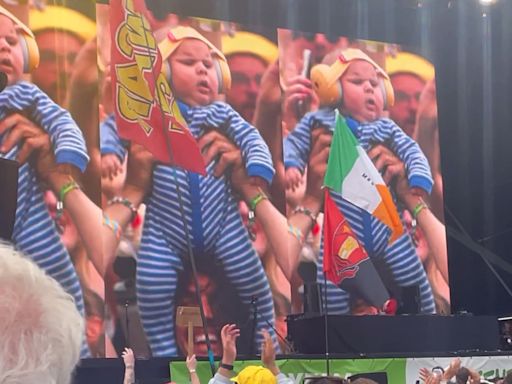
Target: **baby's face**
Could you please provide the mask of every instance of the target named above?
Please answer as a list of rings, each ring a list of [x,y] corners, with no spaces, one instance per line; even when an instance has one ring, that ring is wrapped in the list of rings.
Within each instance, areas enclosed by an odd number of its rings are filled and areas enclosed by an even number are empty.
[[[205,43],[197,39],[185,39],[169,59],[171,70],[172,88],[176,97],[190,106],[203,106],[211,103],[217,94],[218,86],[218,81],[213,59],[209,48]]]
[[[11,19],[4,15],[0,15],[0,71],[4,72],[7,76],[9,86],[20,80],[23,74],[23,55],[21,45],[19,40],[20,38],[16,29],[15,25]]]
[[[382,114],[383,98],[380,86],[380,82],[375,67],[366,61],[362,60],[355,60],[348,68],[340,80],[343,92],[342,103],[342,113],[355,119],[360,122],[368,122],[376,120]]]

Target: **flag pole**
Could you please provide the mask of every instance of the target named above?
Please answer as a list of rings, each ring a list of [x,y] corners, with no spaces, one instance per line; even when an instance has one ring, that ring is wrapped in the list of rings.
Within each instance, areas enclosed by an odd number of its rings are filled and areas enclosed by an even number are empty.
[[[326,273],[324,270],[323,274],[324,278],[324,327],[325,349],[326,367],[326,371],[328,378],[330,375],[330,362],[329,349],[328,326],[328,313],[327,290],[327,282]]]
[[[191,265],[196,297],[200,311],[203,328],[212,378],[214,376],[216,371],[214,357],[208,332],[208,327],[203,304],[201,297],[194,251],[191,242],[191,237],[187,222],[185,219],[185,213],[182,194],[177,177],[175,168],[171,167],[173,177],[178,197],[178,204],[183,221],[189,259]],[[165,141],[170,158],[171,163],[173,163],[173,154],[171,148],[170,138],[166,133],[164,125],[164,113],[160,102],[160,98],[157,94],[157,98],[156,102],[160,105],[161,119],[162,123],[161,127],[164,132]],[[155,89],[157,89],[157,79],[154,66],[152,65],[152,72]],[[148,43],[147,34],[144,34],[149,57],[152,57]],[[143,27],[145,19],[140,13],[139,9],[138,15],[141,19]]]

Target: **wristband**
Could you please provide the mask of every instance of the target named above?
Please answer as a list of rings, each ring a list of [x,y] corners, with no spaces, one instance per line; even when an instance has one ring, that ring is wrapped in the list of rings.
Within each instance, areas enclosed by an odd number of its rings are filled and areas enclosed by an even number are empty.
[[[234,369],[234,366],[229,364],[223,363],[221,362],[219,367],[231,371]]]
[[[303,232],[298,228],[290,224],[288,226],[288,232],[293,235],[295,236],[301,246],[303,245],[305,238]]]
[[[297,206],[293,211],[292,213],[295,214],[295,213],[299,213],[303,214],[307,216],[311,219],[313,223],[315,223],[317,219],[317,215],[316,215],[310,210],[309,209],[302,206]]]
[[[412,221],[411,223],[412,229],[413,238],[416,232],[417,226],[417,218],[419,214],[423,209],[427,209],[429,208],[427,204],[422,200],[424,199],[420,199],[420,200],[414,208],[412,212]]]
[[[413,219],[416,220],[420,212],[424,209],[428,209],[428,205],[421,199],[420,200],[418,203],[414,208],[412,213],[413,215]]]
[[[193,369],[189,370],[189,372],[190,374],[195,373],[196,373],[196,370],[194,369]]]
[[[259,187],[258,189],[258,194],[253,198],[249,201],[249,207],[251,211],[255,211],[257,205],[262,201],[269,198],[267,196]]]
[[[80,188],[77,182],[73,180],[67,183],[62,186],[59,192],[59,199],[56,204],[56,214],[58,219],[62,216],[64,207],[64,199],[67,194],[71,191],[75,189],[80,189]]]
[[[134,205],[131,201],[126,198],[120,196],[116,196],[109,200],[107,204],[107,205],[120,204],[121,204],[128,208],[131,212],[131,220],[129,221],[133,221],[136,216],[138,212]]]
[[[103,225],[107,226],[108,228],[112,230],[115,235],[116,239],[119,240],[120,238],[122,233],[122,229],[118,222],[110,218],[110,217],[105,214],[103,214]]]

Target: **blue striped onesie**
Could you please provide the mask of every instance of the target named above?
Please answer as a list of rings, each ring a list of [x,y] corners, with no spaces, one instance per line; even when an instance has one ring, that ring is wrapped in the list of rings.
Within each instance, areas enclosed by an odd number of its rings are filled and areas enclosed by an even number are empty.
[[[118,157],[121,163],[123,162],[126,155],[126,150],[122,143],[122,141],[119,137],[114,114],[110,114],[107,118],[100,123],[100,147],[101,155],[114,154]]]
[[[137,295],[142,322],[154,356],[172,356],[178,354],[174,329],[175,295],[179,270],[183,269],[184,262],[188,262],[187,239],[184,225],[188,226],[195,257],[208,258],[213,263],[219,263],[237,291],[243,303],[248,305],[254,296],[258,298],[258,314],[257,329],[267,328],[267,322],[274,322],[273,302],[269,285],[260,260],[252,245],[242,221],[228,178],[224,176],[218,178],[213,176],[214,162],[207,165],[207,175],[203,176],[170,166],[158,165],[153,172],[153,188],[148,200],[137,269]],[[249,176],[258,176],[270,183],[274,173],[271,157],[268,148],[256,129],[243,120],[228,104],[216,102],[204,107],[188,107],[180,102],[180,108],[192,135],[197,138],[204,134],[206,128],[216,128],[231,138],[240,149]],[[185,218],[180,212],[178,200],[177,184],[181,191],[185,213]],[[262,345],[260,331],[256,331],[256,345]],[[271,330],[274,341],[276,335]]]
[[[16,247],[30,258],[50,276],[57,280],[66,291],[73,296],[76,305],[80,312],[84,314],[84,306],[80,284],[70,257],[62,243],[53,221],[44,202],[42,194],[35,171],[26,163],[19,168],[17,208],[12,240]],[[10,112],[23,111],[24,115],[37,124],[49,133],[55,154],[57,163],[64,163],[71,164],[77,167],[83,172],[87,165],[89,159],[83,137],[80,130],[72,119],[69,113],[56,104],[35,85],[25,82],[20,82],[11,86],[6,87],[0,95],[0,120],[4,119]],[[3,158],[15,160],[19,150],[18,146],[14,147],[9,152],[0,154]],[[89,353],[84,339],[82,346],[81,357],[87,357]],[[0,135],[1,143],[4,135]]]
[[[420,289],[421,307],[421,313],[435,313],[435,308],[433,295],[424,269],[418,257],[410,236],[407,232],[394,242],[388,245],[391,230],[379,220],[372,216],[362,209],[345,200],[337,193],[332,193],[333,199],[345,216],[358,238],[362,242],[370,257],[375,262],[382,262],[390,269],[394,282],[400,287],[404,287],[417,285]],[[347,122],[362,148],[367,151],[374,145],[383,144],[390,148],[404,163],[410,187],[418,187],[430,194],[433,183],[428,162],[418,145],[397,126],[391,119],[383,118],[369,123],[359,124],[354,119],[347,118]],[[311,130],[317,127],[327,127],[332,133],[335,125],[335,111],[331,109],[322,109],[318,111],[306,114],[296,127],[284,140],[284,158],[286,167],[296,167],[303,171],[309,158],[311,147]],[[345,314],[350,313],[349,302],[349,294],[328,281],[328,301],[329,313],[338,314]],[[318,282],[323,284],[324,279],[322,270],[323,258],[323,242],[322,240],[318,265]]]

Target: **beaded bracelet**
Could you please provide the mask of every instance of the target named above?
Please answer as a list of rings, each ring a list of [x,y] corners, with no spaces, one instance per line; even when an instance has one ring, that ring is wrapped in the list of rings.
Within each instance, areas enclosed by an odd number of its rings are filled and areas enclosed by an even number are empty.
[[[107,215],[104,212],[103,216],[103,220],[102,224],[106,226],[112,230],[117,240],[119,240],[121,236],[122,230],[120,224],[116,221],[112,219]]]
[[[309,209],[302,206],[298,206],[293,210],[293,214],[298,213],[299,213],[303,214],[307,216],[311,219],[313,223],[315,223],[317,219],[317,215],[316,215]]]
[[[296,237],[296,238],[299,242],[301,246],[304,242],[304,236],[302,231],[298,228],[290,224],[288,226],[288,232]]]
[[[59,192],[59,199],[56,204],[56,215],[58,219],[62,216],[64,208],[64,199],[67,194],[71,191],[75,189],[80,189],[80,187],[76,181],[72,180],[62,186]]]
[[[136,216],[138,212],[137,208],[135,206],[129,199],[120,196],[116,196],[107,202],[108,206],[115,204],[121,204],[128,208],[131,212],[131,217],[130,221],[133,221]]]

